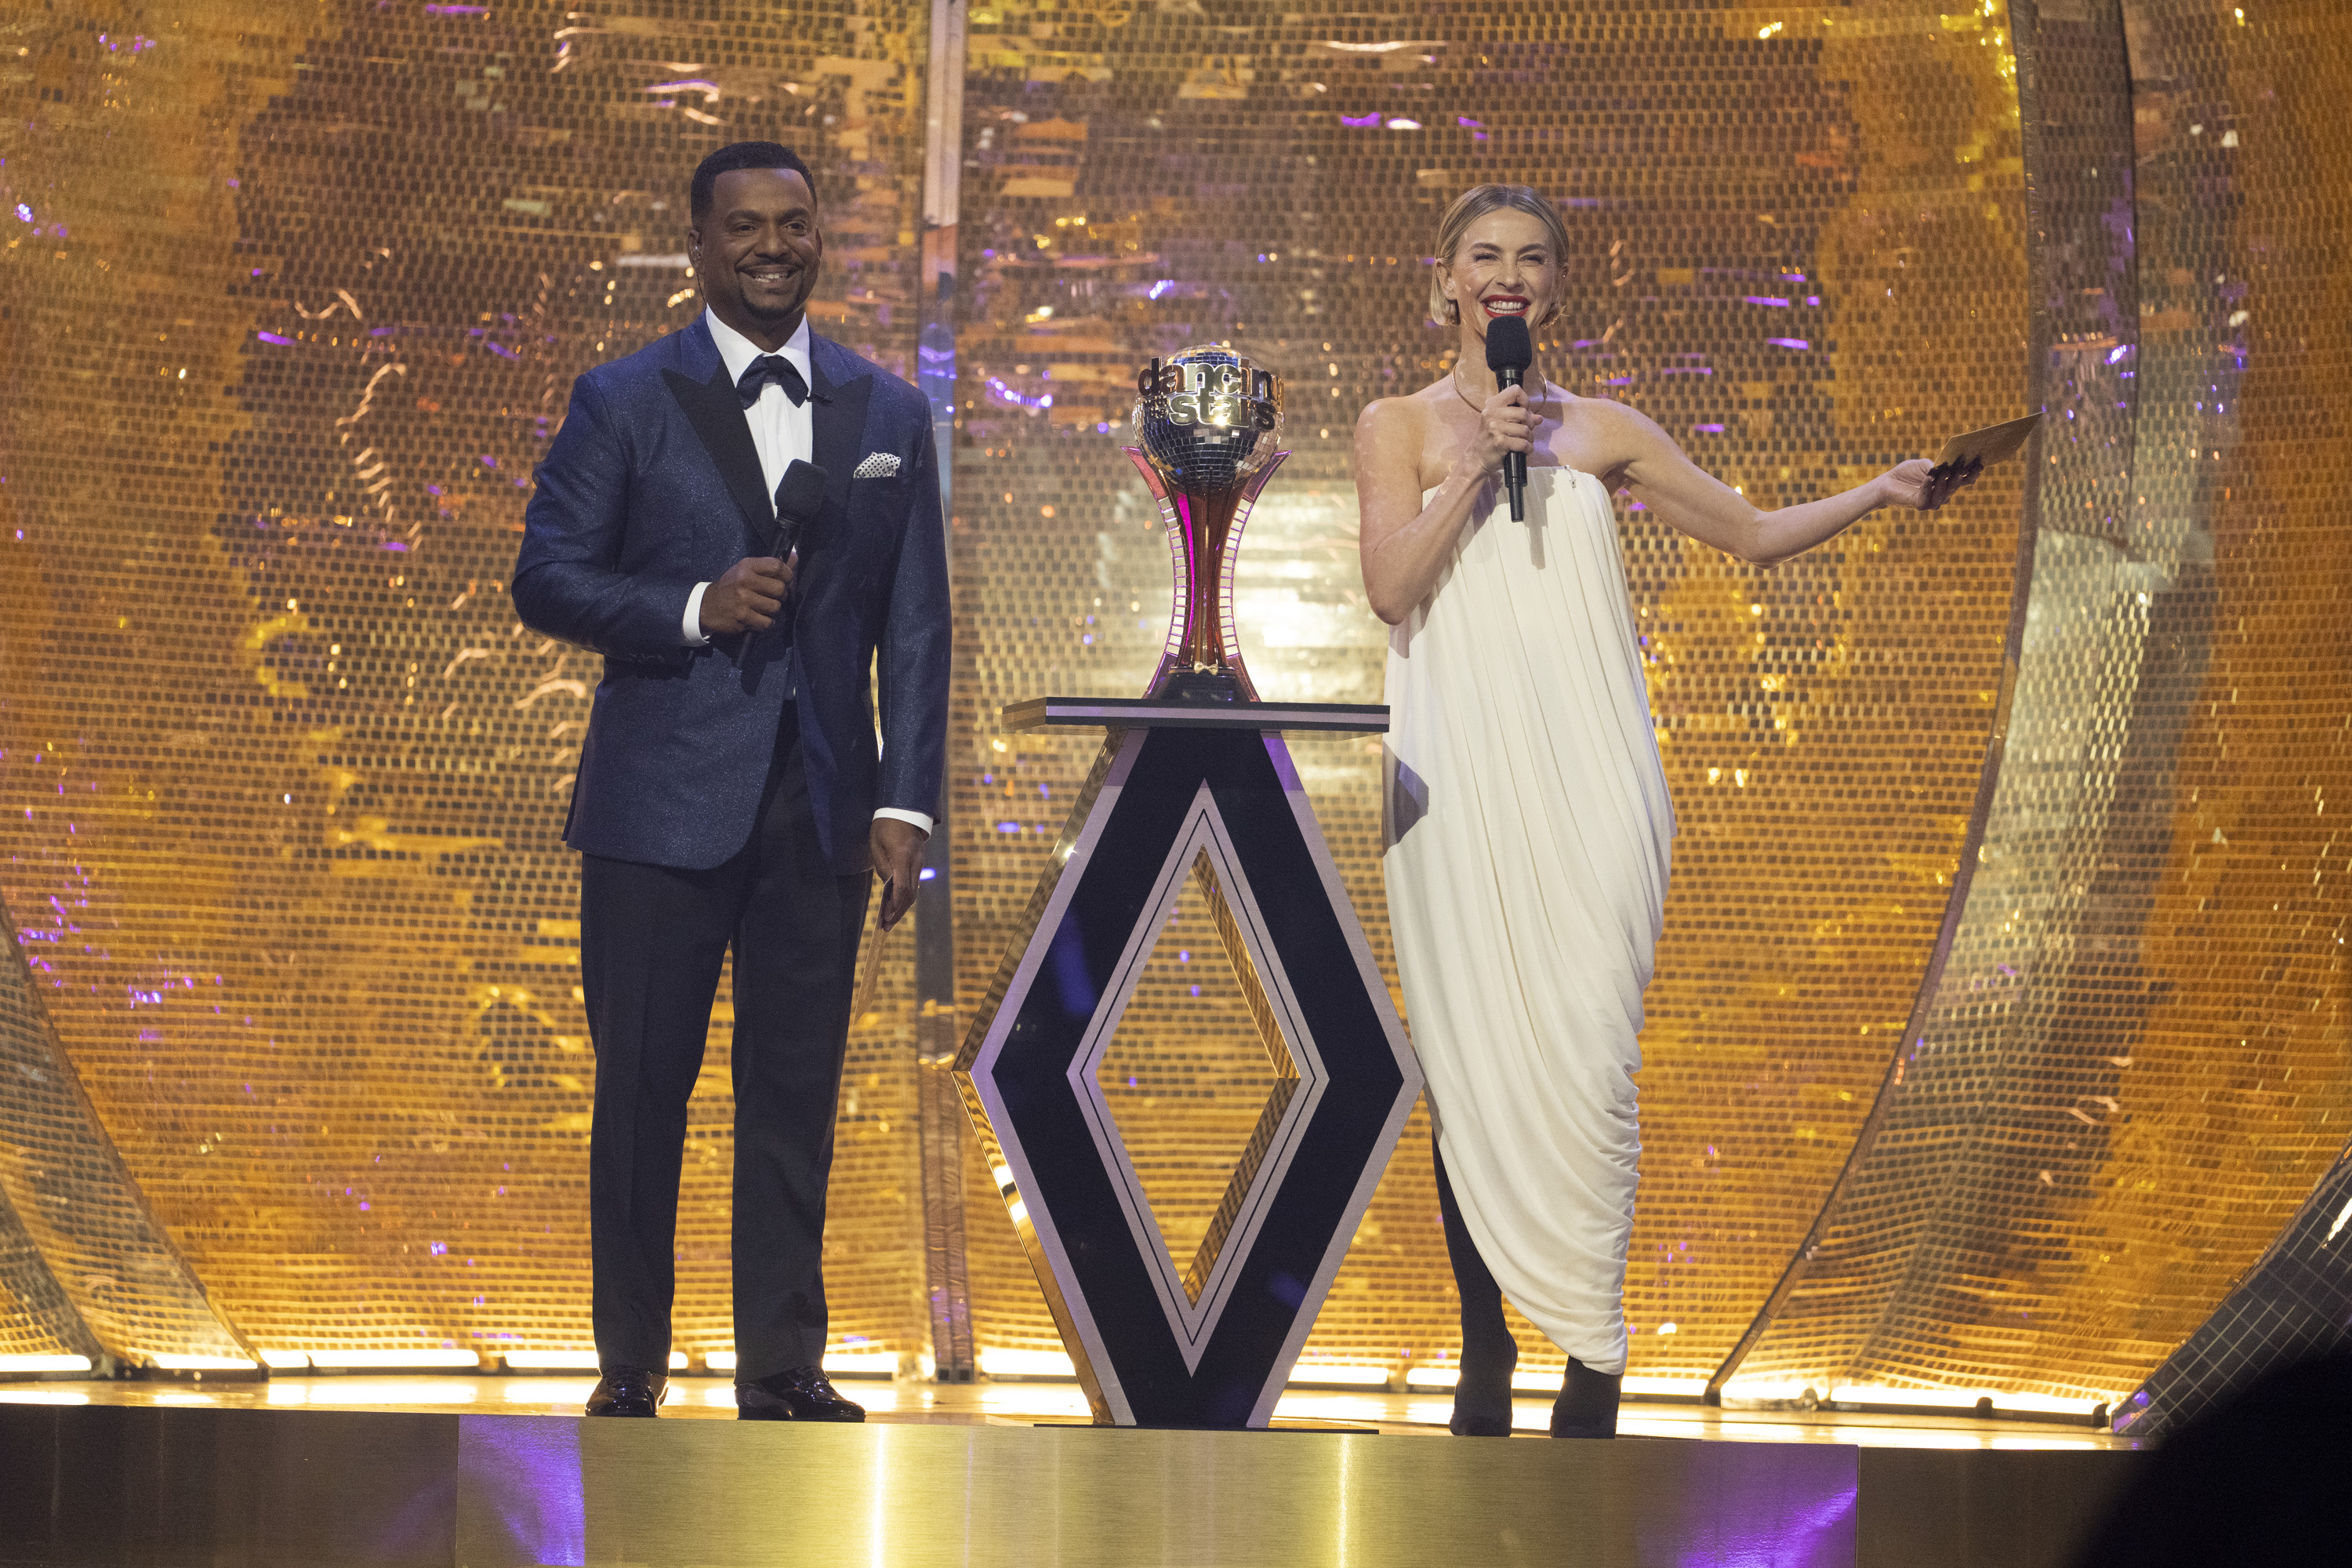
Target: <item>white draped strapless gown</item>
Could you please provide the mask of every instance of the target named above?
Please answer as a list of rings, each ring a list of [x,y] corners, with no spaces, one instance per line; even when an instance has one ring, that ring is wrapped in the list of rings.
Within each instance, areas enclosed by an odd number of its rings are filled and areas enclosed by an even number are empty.
[[[1467,525],[1435,588],[1391,637],[1384,878],[1412,1038],[1425,1072],[1440,1150],[1469,1232],[1507,1298],[1563,1350],[1596,1372],[1621,1373],[1628,1352],[1622,1295],[1638,1175],[1638,1037],[1667,887],[1675,818],[1655,740],[1612,509],[1599,479],[1570,468],[1531,468],[1524,522],[1511,521],[1497,484],[1492,508]]]

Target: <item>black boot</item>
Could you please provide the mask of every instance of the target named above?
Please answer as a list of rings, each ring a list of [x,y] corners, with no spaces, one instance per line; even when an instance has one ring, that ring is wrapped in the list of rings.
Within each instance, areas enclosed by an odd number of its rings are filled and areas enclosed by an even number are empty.
[[[1512,1429],[1512,1377],[1518,1350],[1505,1318],[1500,1288],[1480,1258],[1464,1223],[1442,1159],[1432,1142],[1442,1220],[1461,1303],[1463,1347],[1449,1431],[1459,1436],[1509,1436]]]
[[[1596,1373],[1572,1357],[1569,1360],[1562,1390],[1556,1401],[1549,1428],[1554,1438],[1614,1438],[1622,1375]]]

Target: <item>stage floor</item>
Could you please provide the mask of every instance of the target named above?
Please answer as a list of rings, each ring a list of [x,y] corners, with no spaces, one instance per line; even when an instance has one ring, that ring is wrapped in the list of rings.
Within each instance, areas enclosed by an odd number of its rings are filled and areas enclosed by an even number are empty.
[[[228,1409],[308,1409],[577,1417],[595,1379],[589,1375],[539,1374],[509,1376],[336,1374],[276,1377],[267,1383],[64,1382],[0,1384],[0,1403]],[[1623,1405],[1619,1430],[1625,1436],[1893,1447],[2037,1450],[2132,1448],[2131,1441],[2084,1426],[1967,1416],[1739,1411],[1633,1400]],[[844,1377],[836,1384],[877,1422],[1022,1426],[1088,1421],[1084,1396],[1074,1384],[1040,1381],[951,1385]],[[1275,1420],[1283,1427],[1334,1425],[1395,1435],[1447,1436],[1450,1394],[1293,1390],[1280,1401]],[[732,1419],[735,1413],[730,1379],[674,1376],[664,1418]],[[1528,1395],[1515,1402],[1515,1424],[1524,1437],[1547,1436],[1550,1401]]]
[[[1444,1437],[1445,1396],[1294,1391],[1268,1433],[1092,1428],[1075,1385],[1037,1382],[950,1386],[845,1379],[873,1416],[856,1426],[734,1422],[727,1380],[678,1377],[665,1421],[583,1421],[588,1376],[342,1375],[236,1381],[0,1384],[0,1565],[37,1568],[551,1568],[554,1563],[723,1568],[843,1563],[866,1568],[1098,1568],[1132,1563],[1202,1568],[1466,1564],[1799,1568],[2062,1568],[2138,1456],[2103,1431],[1959,1416],[1815,1416],[1631,1404],[1613,1444],[1539,1439],[1549,1402],[1521,1402],[1522,1441],[1419,1440]]]

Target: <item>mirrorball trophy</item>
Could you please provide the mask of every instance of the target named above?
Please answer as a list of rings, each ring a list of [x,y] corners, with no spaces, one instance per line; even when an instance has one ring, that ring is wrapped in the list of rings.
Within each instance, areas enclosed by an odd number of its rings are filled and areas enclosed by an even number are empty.
[[[1036,697],[1003,710],[1007,731],[1101,728],[1107,736],[953,1063],[982,1151],[1098,1424],[1200,1427],[1265,1426],[1422,1085],[1421,1074],[1283,737],[1289,731],[1365,733],[1387,729],[1385,706],[1261,700],[1239,656],[1234,608],[1234,562],[1247,514],[1283,458],[1279,380],[1221,342],[1154,360],[1138,374],[1133,459],[1159,504],[1174,563],[1174,606],[1165,650],[1145,697]],[[1143,1183],[1101,1069],[1188,881],[1202,894],[1255,1026],[1232,1044],[1261,1047],[1275,1080],[1205,1237],[1182,1262]]]
[[[1142,445],[1126,448],[1158,502],[1174,560],[1175,594],[1168,642],[1150,685],[1150,696],[1162,700],[1203,702],[1258,701],[1258,695],[1240,655],[1233,607],[1234,566],[1245,521],[1260,492],[1288,453],[1279,449],[1283,401],[1278,378],[1222,342],[1184,349],[1167,360],[1155,359],[1139,374],[1134,422]]]

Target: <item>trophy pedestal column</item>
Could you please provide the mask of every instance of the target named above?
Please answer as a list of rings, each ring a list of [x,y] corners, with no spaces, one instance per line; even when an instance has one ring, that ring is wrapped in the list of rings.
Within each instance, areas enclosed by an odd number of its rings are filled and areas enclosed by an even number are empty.
[[[1422,1087],[1421,1073],[1280,734],[1283,730],[1385,731],[1388,710],[1363,705],[1172,700],[1160,697],[1122,700],[1043,698],[1005,710],[1012,729],[1103,726],[1109,732],[956,1061],[958,1086],[1098,1425],[1265,1427]],[[1273,1068],[1274,1087],[1204,1240],[1188,1268],[1171,1257],[1097,1075],[1170,910],[1190,879],[1203,892]]]

